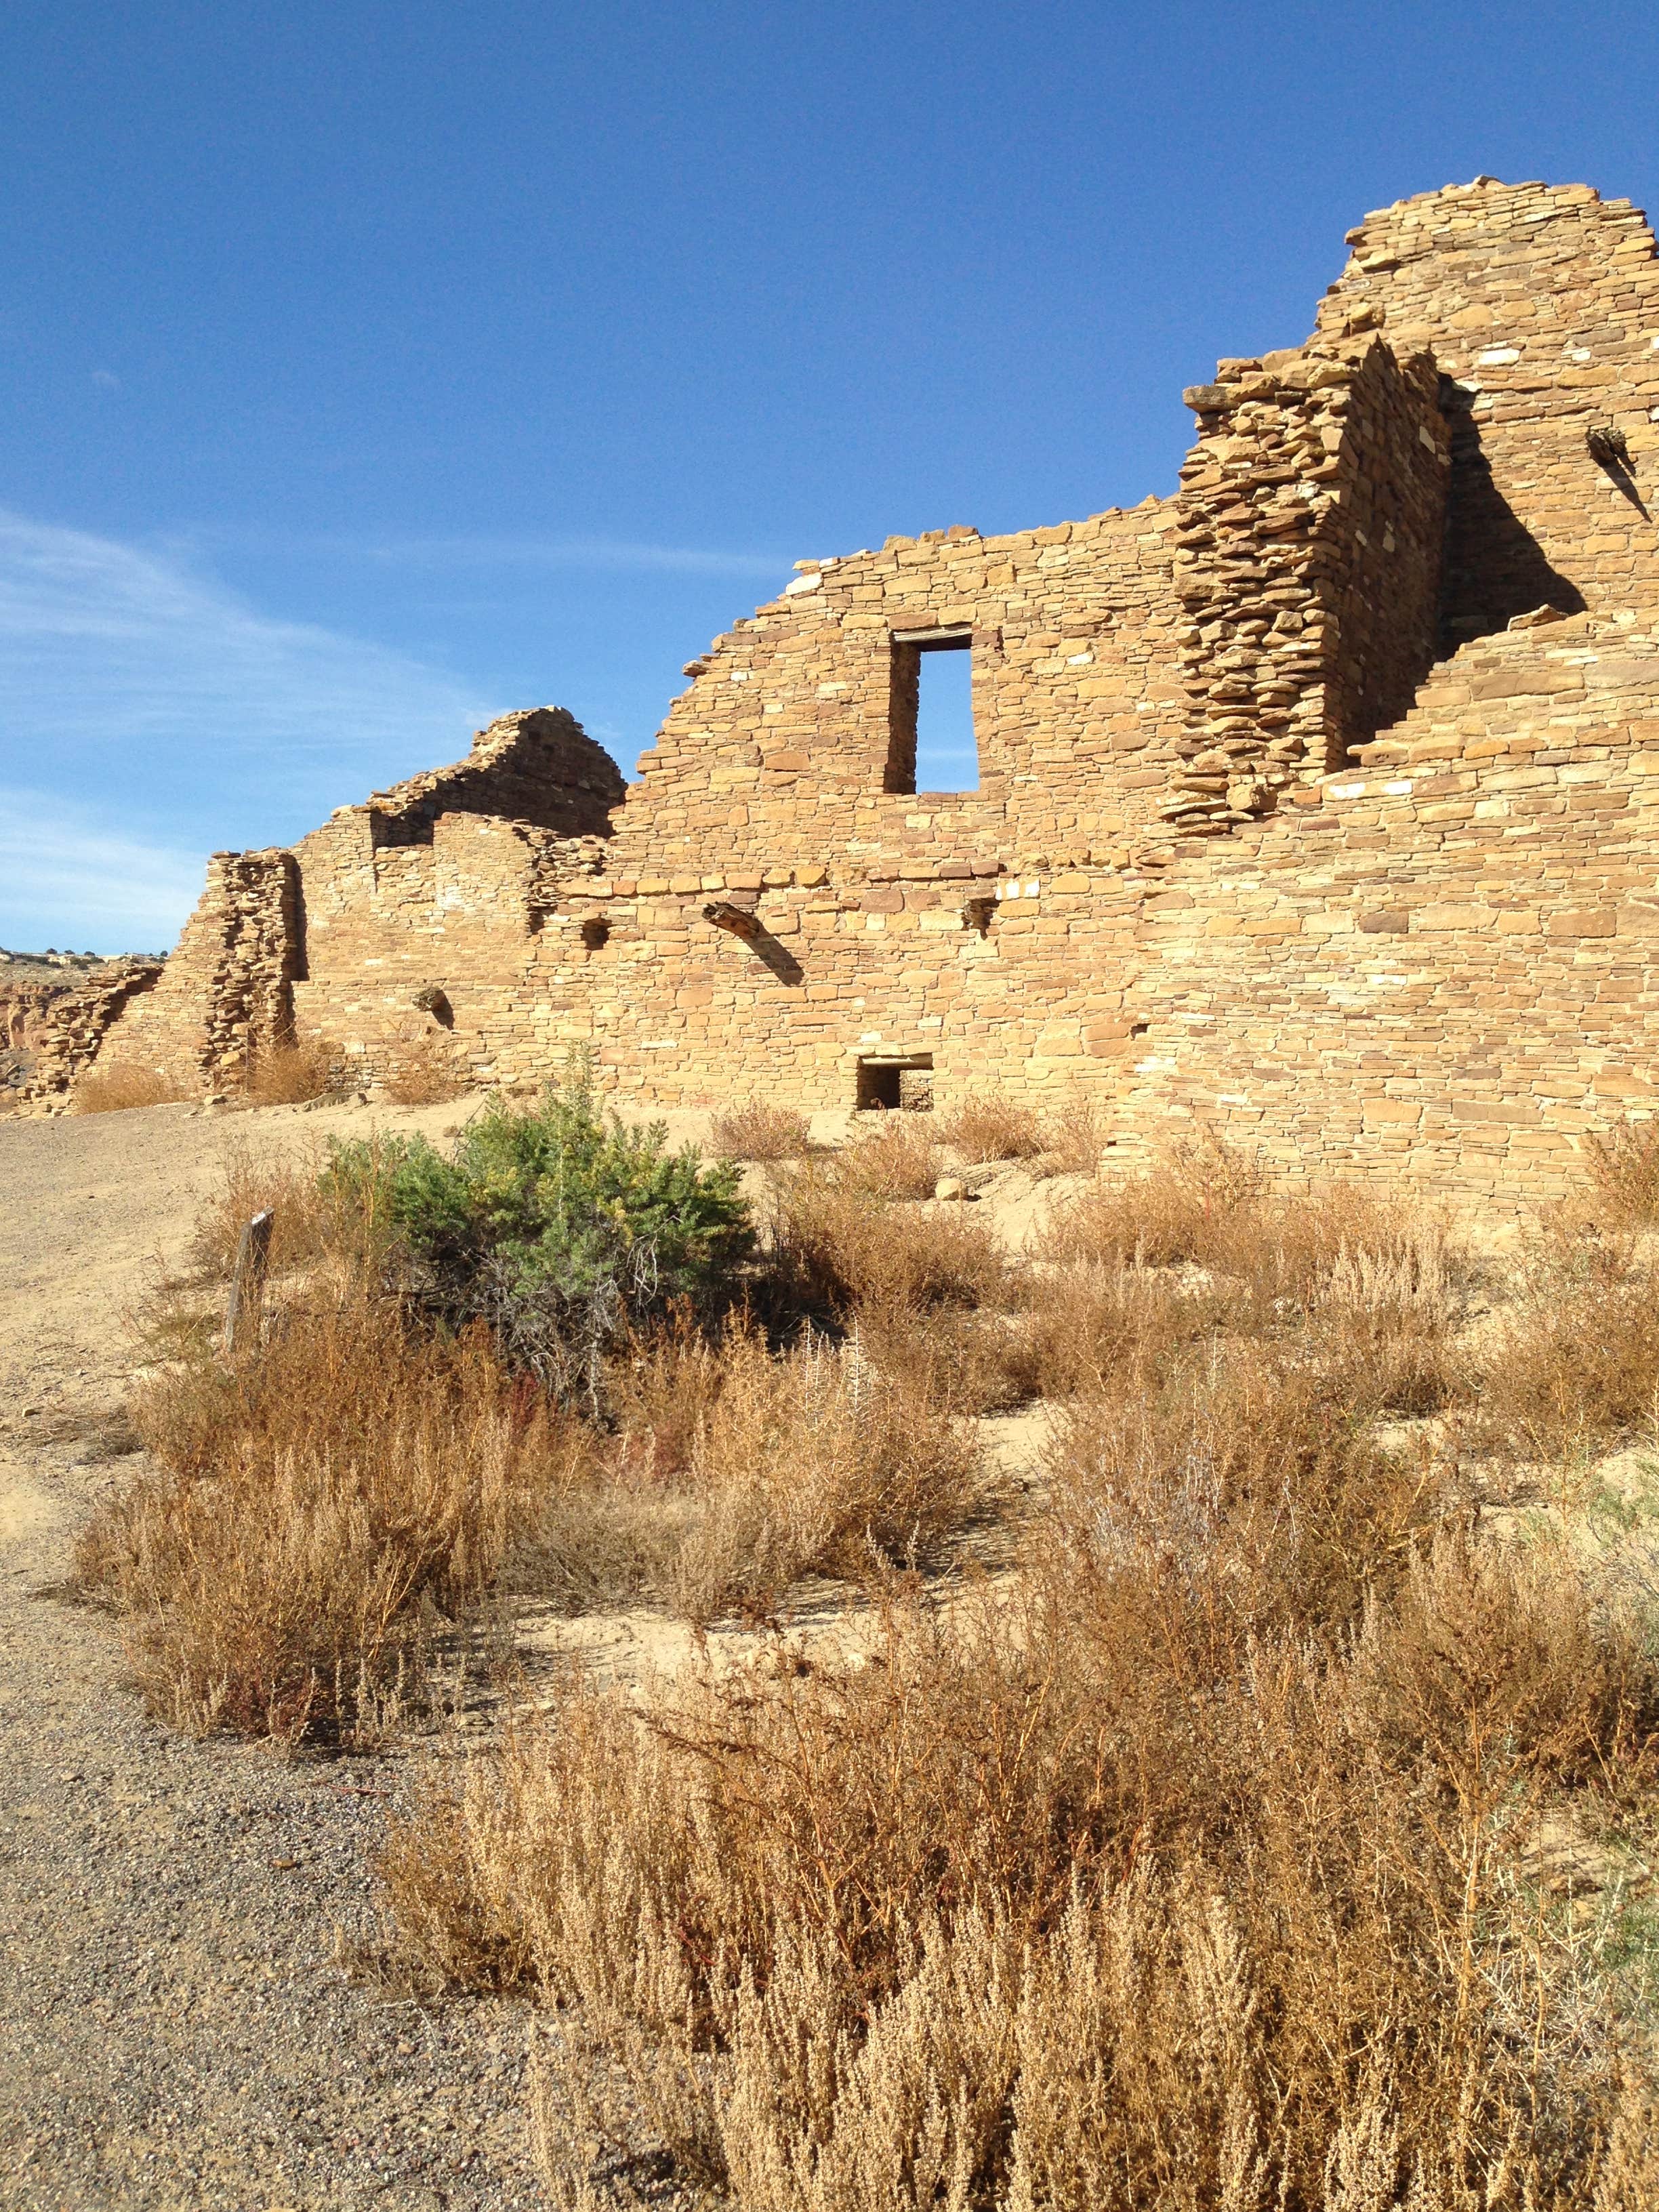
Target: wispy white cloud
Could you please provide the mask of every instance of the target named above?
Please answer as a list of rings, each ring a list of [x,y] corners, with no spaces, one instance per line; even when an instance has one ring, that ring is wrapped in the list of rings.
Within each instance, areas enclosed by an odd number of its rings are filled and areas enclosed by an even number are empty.
[[[450,566],[514,566],[775,579],[789,574],[787,564],[764,555],[592,538],[547,539],[462,536],[366,541],[363,550],[369,557],[389,563],[405,562]]]
[[[287,842],[338,804],[464,751],[470,732],[504,708],[533,702],[482,697],[449,671],[359,637],[269,615],[214,573],[215,556],[256,550],[323,561],[337,558],[438,575],[563,568],[778,578],[781,564],[768,556],[620,541],[478,536],[295,538],[211,530],[137,544],[43,522],[0,507],[0,800],[9,810],[0,843],[0,941],[148,944],[173,935],[199,886],[201,862],[188,849]],[[597,726],[593,734],[621,749],[618,733]]]
[[[93,809],[41,791],[0,786],[0,943],[13,950],[155,950],[171,945],[201,889],[204,870],[201,856],[142,842],[122,832]]]
[[[359,756],[389,737],[414,745],[422,760],[453,752],[485,704],[447,673],[365,641],[264,615],[225,586],[173,557],[0,510],[0,744],[51,753],[68,744],[96,753],[150,741],[258,757],[319,750]]]
[[[99,389],[113,391],[120,389],[120,380],[116,374],[106,369],[100,368],[91,371],[90,380],[94,386]]]
[[[188,850],[284,841],[369,788],[459,755],[493,707],[447,672],[361,639],[271,617],[181,557],[0,511],[0,785],[9,786],[0,854],[0,941],[147,945],[172,937],[200,884],[201,860]]]
[[[168,540],[181,550],[218,549],[317,556],[386,566],[459,569],[531,568],[787,580],[789,563],[776,556],[756,551],[697,548],[589,537],[562,538],[505,534],[285,533],[251,528],[209,526]]]

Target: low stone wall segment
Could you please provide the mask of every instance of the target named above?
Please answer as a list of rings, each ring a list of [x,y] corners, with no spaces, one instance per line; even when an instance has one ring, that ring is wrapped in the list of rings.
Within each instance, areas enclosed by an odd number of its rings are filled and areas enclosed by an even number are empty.
[[[52,990],[50,999],[32,1014],[18,1041],[33,1053],[27,1082],[19,1087],[18,1097],[40,1108],[58,1109],[65,1103],[74,1079],[94,1065],[111,1030],[155,988],[165,969],[160,961],[127,960],[109,962],[85,981]]]

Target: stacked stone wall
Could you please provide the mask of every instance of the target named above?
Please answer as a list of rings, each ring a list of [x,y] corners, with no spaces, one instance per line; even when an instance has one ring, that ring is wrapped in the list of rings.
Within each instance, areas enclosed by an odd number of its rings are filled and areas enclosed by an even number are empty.
[[[75,1079],[94,1064],[111,1029],[155,988],[164,969],[161,961],[111,961],[80,982],[51,988],[44,1000],[24,1008],[22,1019],[9,1026],[9,1041],[33,1054],[27,1081],[17,1088],[20,1099],[53,1109],[65,1103]]]
[[[443,813],[465,813],[510,818],[568,838],[606,832],[610,810],[624,798],[625,783],[615,763],[564,708],[540,708],[504,716],[475,734],[469,756],[459,763],[423,774],[372,796],[368,807],[377,842],[388,846],[427,842],[434,821]]]
[[[279,848],[252,853],[215,854],[210,860],[207,887],[155,990],[125,1011],[101,1058],[108,1066],[142,1067],[188,1088],[208,1088],[240,1080],[259,1044],[286,1042],[293,1029],[291,988],[301,958],[300,873],[294,854]]]
[[[945,1106],[991,1085],[1042,1099],[1079,1087],[1114,1118],[1122,1158],[1197,1120],[1254,1146],[1291,1178],[1376,1170],[1500,1205],[1559,1190],[1586,1131],[1659,1106],[1659,590],[1652,526],[1636,519],[1659,397],[1659,324],[1650,236],[1635,212],[1580,191],[1478,185],[1370,218],[1308,347],[1220,367],[1178,499],[993,540],[961,527],[800,568],[791,586],[709,647],[628,791],[568,717],[543,709],[482,732],[467,761],[339,812],[294,851],[221,862],[163,984],[115,1026],[107,1050],[166,1047],[210,1077],[289,1004],[297,1030],[341,1048],[371,1081],[438,1034],[477,1081],[532,1084],[587,1045],[618,1095],[645,1103],[720,1104],[744,1093],[806,1107],[850,1106],[870,1088],[860,1066],[902,1065]],[[918,653],[967,639],[972,653],[978,789],[945,794],[903,789]],[[1622,486],[1584,443],[1599,422],[1625,438]]]
[[[1659,446],[1659,264],[1647,219],[1626,200],[1603,201],[1587,185],[1505,185],[1485,179],[1378,210],[1347,234],[1352,256],[1320,307],[1315,343],[1335,343],[1359,330],[1379,331],[1398,354],[1429,349],[1447,380],[1455,431],[1443,614],[1445,649],[1503,629],[1510,618],[1549,601],[1568,611],[1651,605],[1659,596],[1659,539],[1651,520]],[[1611,428],[1626,442],[1629,466],[1603,467],[1589,452],[1586,433]]]
[[[1219,363],[1216,382],[1185,393],[1200,422],[1197,442],[1182,472],[1176,586],[1186,619],[1181,635],[1188,726],[1162,814],[1183,834],[1214,834],[1264,811],[1291,781],[1340,764],[1352,746],[1405,713],[1435,653],[1449,453],[1435,366],[1425,353],[1400,362],[1379,339]]]
[[[1143,1048],[1115,1094],[1123,1139],[1146,1141],[1194,1116],[1257,1147],[1286,1176],[1372,1170],[1499,1203],[1558,1195],[1582,1170],[1584,1133],[1659,1108],[1659,638],[1647,627],[1581,619],[1553,629],[1492,638],[1443,665],[1409,716],[1347,769],[1297,792],[1279,816],[1173,866],[1137,933],[1127,1009],[1145,1022]]]
[[[605,843],[597,838],[556,838],[533,824],[472,814],[440,815],[423,843],[382,845],[372,809],[344,809],[295,848],[306,895],[307,974],[291,988],[299,1030],[338,1048],[360,1080],[372,1081],[396,1070],[413,1045],[447,1039],[461,1070],[481,1082],[526,1072],[527,1046],[548,1033],[539,953],[544,933],[559,932],[556,911],[568,886],[597,870]]]
[[[872,857],[953,856],[966,844],[988,854],[1020,840],[1081,848],[1152,829],[1183,725],[1171,570],[1176,516],[1170,503],[1149,501],[1138,508],[998,538],[959,527],[836,560],[805,563],[785,594],[730,630],[687,667],[691,688],[676,702],[616,824],[618,863],[635,872],[669,870],[714,854],[722,863],[781,866],[836,848]],[[889,790],[896,691],[914,679],[894,633],[954,632],[969,636],[979,787],[963,794]]]

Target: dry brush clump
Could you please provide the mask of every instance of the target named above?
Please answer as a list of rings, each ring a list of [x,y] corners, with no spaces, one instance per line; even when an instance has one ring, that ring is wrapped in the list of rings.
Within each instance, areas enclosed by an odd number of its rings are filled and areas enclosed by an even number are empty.
[[[852,1172],[861,1147],[783,1177],[774,1187],[769,1232],[767,1285],[775,1311],[808,1313],[838,1331],[856,1324],[865,1352],[882,1374],[907,1381],[959,1414],[975,1414],[1023,1402],[1036,1393],[1038,1380],[1015,1272],[990,1225],[975,1208],[959,1204],[923,1206],[883,1195]]]
[[[1045,1161],[1055,1174],[1095,1176],[1099,1170],[1109,1135],[1108,1117],[1100,1106],[1080,1087],[1066,1090],[1043,1115],[1041,1125]]]
[[[884,1117],[877,1134],[861,1136],[836,1156],[833,1170],[841,1187],[890,1200],[931,1199],[940,1173],[940,1148],[928,1116],[901,1113]]]
[[[877,1367],[855,1334],[843,1345],[812,1334],[780,1355],[740,1318],[714,1341],[688,1328],[644,1339],[616,1362],[606,1397],[617,1426],[593,1431],[591,1455],[556,1492],[507,1563],[506,1588],[550,1597],[573,1612],[619,1601],[653,1601],[699,1625],[728,1614],[757,1620],[770,1617],[791,1588],[809,1574],[842,1577],[933,1563],[995,1502],[996,1492],[972,1438],[923,1377]]]
[[[490,1585],[510,1543],[584,1443],[571,1424],[516,1387],[480,1339],[447,1343],[410,1334],[396,1304],[337,1279],[283,1309],[257,1357],[227,1363],[202,1356],[176,1363],[137,1398],[137,1426],[156,1464],[96,1517],[80,1542],[76,1570],[83,1590],[118,1613],[137,1675],[152,1708],[191,1729],[223,1728],[290,1741],[371,1729],[388,1698],[416,1693],[432,1631],[462,1618]]]
[[[350,1231],[338,1218],[321,1183],[324,1155],[320,1147],[302,1146],[266,1150],[238,1137],[226,1146],[215,1182],[201,1202],[187,1257],[189,1279],[204,1285],[228,1282],[244,1226],[258,1212],[270,1212],[274,1218],[269,1264],[274,1279],[314,1261],[323,1251]]]
[[[1559,1221],[1547,1222],[1534,1243],[1520,1295],[1505,1306],[1464,1359],[1471,1441],[1507,1459],[1544,1462],[1558,1469],[1583,1468],[1596,1452],[1638,1435],[1652,1436],[1659,1404],[1659,1263],[1635,1236]]]
[[[1568,1561],[1491,1553],[1455,1530],[1422,1536],[1370,1583],[1294,1573],[1295,1537],[1265,1613],[1245,1594],[1267,1539],[1256,1520],[1239,1555],[1221,1532],[1194,1564],[1151,1530],[1105,1529],[1086,1577],[1035,1569],[1018,1595],[939,1617],[895,1607],[866,1654],[804,1668],[787,1655],[646,1701],[577,1690],[392,1836],[382,1874],[406,1966],[434,1983],[529,1988],[563,2004],[574,2063],[544,2076],[538,2106],[556,2202],[630,2203],[629,2156],[661,2146],[682,2185],[770,2212],[882,2204],[1162,2208],[1553,2206],[1591,2203],[1620,2063],[1600,1986],[1565,1924],[1525,1890],[1520,1862],[1541,1807],[1566,1785],[1627,1793],[1648,1762],[1659,1696],[1643,1638],[1596,1602]],[[1370,1548],[1366,1492],[1339,1552]],[[571,2160],[607,2182],[585,2199]]]
[[[156,1070],[133,1066],[93,1068],[75,1079],[70,1096],[70,1114],[82,1115],[186,1102],[200,1095],[199,1091]]]
[[[1296,1343],[1304,1358],[1348,1369],[1356,1404],[1420,1415],[1443,1406],[1457,1387],[1451,1342],[1465,1312],[1474,1267],[1443,1223],[1343,1185],[1309,1196],[1270,1195],[1250,1166],[1207,1147],[1176,1158],[1169,1172],[1092,1184],[1050,1216],[1036,1242],[1030,1288],[1046,1388],[1067,1395],[1121,1363],[1127,1334],[1139,1339],[1155,1312],[1162,1331],[1181,1339],[1212,1334]]]
[[[251,1104],[262,1107],[301,1103],[321,1098],[330,1087],[335,1054],[323,1040],[286,1037],[258,1045],[250,1056],[244,1079],[244,1090]]]
[[[403,1048],[392,1070],[382,1083],[385,1094],[392,1103],[408,1108],[449,1103],[462,1097],[470,1087],[470,1073],[452,1041],[441,1034],[427,1034]]]
[[[971,1164],[1032,1158],[1045,1150],[1045,1133],[1036,1109],[999,1093],[970,1095],[940,1124],[939,1137],[965,1162]]]
[[[1631,1119],[1606,1133],[1589,1132],[1585,1139],[1589,1175],[1601,1207],[1613,1225],[1629,1228],[1650,1227],[1659,1221],[1659,1117]]]
[[[1077,1195],[1054,1219],[1039,1249],[1040,1255],[1056,1262],[1112,1266],[1217,1265],[1241,1227],[1246,1234],[1256,1222],[1266,1185],[1255,1164],[1218,1142],[1194,1143],[1172,1151],[1157,1167],[1138,1175],[1102,1182]]]
[[[711,1127],[711,1140],[718,1154],[738,1160],[758,1163],[799,1158],[811,1148],[808,1117],[796,1110],[750,1100],[714,1116]]]
[[[921,1208],[871,1188],[858,1169],[861,1153],[876,1148],[872,1144],[790,1175],[775,1186],[770,1230],[770,1261],[788,1298],[809,1310],[844,1310],[864,1307],[900,1307],[913,1313],[943,1305],[968,1310],[1004,1297],[1010,1269],[991,1229],[973,1209],[959,1205]]]

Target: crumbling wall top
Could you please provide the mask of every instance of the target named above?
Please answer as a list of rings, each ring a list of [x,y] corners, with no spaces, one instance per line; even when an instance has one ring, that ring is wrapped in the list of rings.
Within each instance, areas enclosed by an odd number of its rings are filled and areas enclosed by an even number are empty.
[[[459,763],[417,775],[372,796],[368,805],[377,844],[429,842],[432,823],[443,813],[473,813],[519,821],[567,836],[606,834],[611,811],[625,796],[626,784],[615,762],[564,708],[544,707],[506,714],[476,733],[468,757]]]

